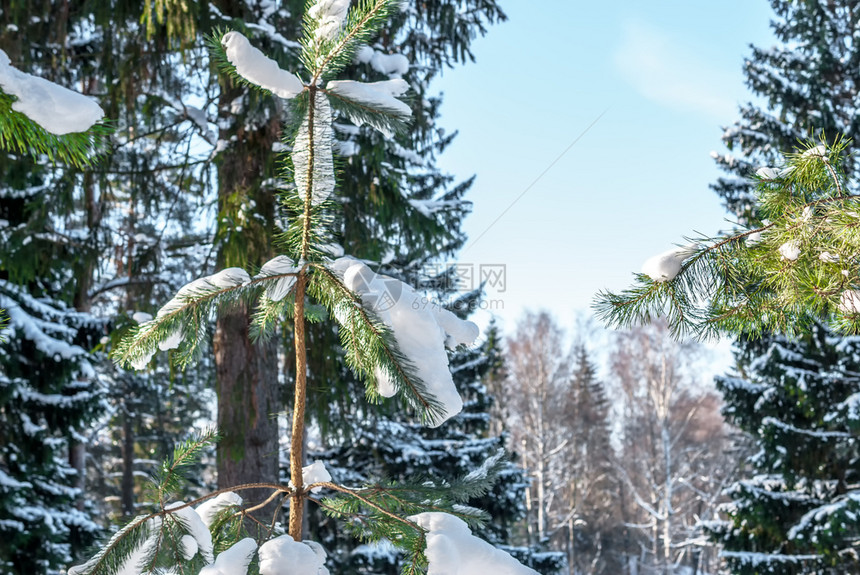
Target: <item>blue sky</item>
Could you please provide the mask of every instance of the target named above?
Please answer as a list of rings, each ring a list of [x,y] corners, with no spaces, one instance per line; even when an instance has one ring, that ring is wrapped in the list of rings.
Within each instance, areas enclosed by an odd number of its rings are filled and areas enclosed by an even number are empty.
[[[707,2],[697,0],[596,2],[501,0],[510,21],[493,27],[473,44],[477,62],[444,73],[435,86],[444,93],[442,125],[461,133],[439,162],[442,168],[464,178],[476,173],[477,180],[469,195],[475,207],[465,226],[470,238],[458,261],[466,266],[505,264],[505,291],[490,287],[487,295],[507,332],[525,309],[547,308],[564,324],[572,325],[578,310],[588,310],[595,292],[603,288],[618,290],[627,286],[646,258],[668,249],[694,232],[713,233],[726,226],[724,209],[708,185],[719,176],[709,152],[722,151],[721,128],[736,120],[738,103],[750,100],[742,75],[743,60],[750,54],[749,44],[773,45],[769,24],[772,14],[767,0],[730,0]]]

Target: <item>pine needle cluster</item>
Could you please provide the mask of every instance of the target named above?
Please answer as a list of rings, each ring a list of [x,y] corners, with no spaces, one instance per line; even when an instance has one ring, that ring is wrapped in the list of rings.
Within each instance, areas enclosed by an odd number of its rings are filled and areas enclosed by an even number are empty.
[[[785,154],[783,166],[763,167],[755,174],[757,204],[748,224],[720,236],[687,238],[693,244],[676,252],[680,269],[674,277],[651,277],[645,273],[636,274],[634,285],[621,293],[599,292],[594,305],[597,315],[608,325],[619,328],[647,323],[656,317],[665,316],[675,337],[693,336],[704,340],[724,333],[754,335],[767,331],[791,336],[806,331],[817,321],[829,322],[836,331],[846,334],[860,333],[860,198],[846,177],[844,167],[849,142],[842,138],[830,146],[808,142],[794,153]]]

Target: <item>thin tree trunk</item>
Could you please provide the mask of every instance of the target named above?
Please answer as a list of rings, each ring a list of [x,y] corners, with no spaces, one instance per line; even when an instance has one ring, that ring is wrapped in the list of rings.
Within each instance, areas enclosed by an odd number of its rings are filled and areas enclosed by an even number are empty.
[[[77,509],[83,510],[85,506],[86,484],[86,444],[80,440],[81,429],[77,437],[73,435],[69,437],[69,464],[77,473],[73,486],[78,489],[75,502]],[[95,264],[95,260],[91,253],[84,253],[83,261],[76,273],[77,283],[73,301],[73,305],[76,310],[85,313],[91,310],[90,292]],[[95,235],[94,230],[99,226],[101,219],[101,207],[96,196],[94,179],[91,172],[85,172],[83,185],[85,210],[87,215],[87,222],[88,238],[93,239]]]
[[[122,417],[123,441],[122,454],[123,464],[121,484],[121,506],[123,515],[133,516],[135,511],[134,478],[134,472],[133,468],[134,460],[134,434],[132,422],[132,417],[126,406]]]

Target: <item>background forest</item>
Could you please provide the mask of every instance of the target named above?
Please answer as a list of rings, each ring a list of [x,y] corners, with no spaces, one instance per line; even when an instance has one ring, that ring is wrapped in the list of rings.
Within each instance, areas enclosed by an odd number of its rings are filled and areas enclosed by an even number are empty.
[[[0,154],[0,307],[10,316],[0,354],[0,571],[13,574],[60,573],[81,562],[123,522],[155,505],[144,492],[149,477],[192,432],[216,426],[221,437],[197,465],[187,497],[248,482],[288,482],[291,408],[296,369],[290,357],[295,332],[285,321],[269,341],[253,337],[251,304],[239,304],[213,322],[209,355],[180,371],[161,353],[135,370],[119,368],[108,356],[129,329],[147,320],[185,284],[219,269],[270,260],[272,239],[287,228],[272,192],[282,185],[273,152],[284,150],[283,118],[289,111],[278,98],[262,96],[219,72],[206,41],[226,28],[240,31],[286,69],[296,68],[303,0],[0,2],[0,47],[15,67],[93,97],[103,108],[110,136],[90,166],[4,147]],[[309,405],[304,443],[308,461],[323,461],[335,481],[363,482],[467,475],[503,446],[511,457],[491,492],[469,502],[492,516],[478,534],[541,573],[860,573],[856,435],[860,425],[857,339],[835,335],[822,326],[800,339],[771,335],[735,343],[736,365],[715,383],[703,376],[710,352],[699,344],[674,341],[665,323],[608,334],[589,323],[564,326],[551,311],[528,312],[505,333],[491,320],[474,346],[450,352],[451,371],[464,402],[463,412],[443,427],[427,429],[389,403],[367,403],[363,383],[344,367],[337,329],[322,321],[308,325]],[[440,127],[445,103],[432,82],[447,69],[471,65],[473,41],[506,19],[503,3],[492,0],[408,0],[346,68],[344,77],[369,82],[403,78],[408,82],[412,121],[407,131],[386,136],[339,115],[333,123],[341,203],[332,250],[360,257],[377,272],[406,281],[463,318],[480,306],[486,285],[464,291],[454,261],[467,240],[461,224],[471,210],[470,185],[438,169],[438,159],[456,136]],[[830,143],[859,135],[858,106],[860,5],[852,0],[817,2],[771,0],[777,48],[753,48],[743,70],[760,103],[741,106],[739,120],[722,135],[729,152],[715,159],[726,175],[712,186],[736,221],[756,219],[753,175],[810,137]],[[326,548],[331,573],[398,573],[403,557],[388,545],[361,545],[329,517],[311,510],[305,530]],[[829,503],[833,510],[819,525],[807,517]],[[849,154],[844,168],[853,181],[859,168]],[[11,97],[0,91],[0,113],[9,114]]]

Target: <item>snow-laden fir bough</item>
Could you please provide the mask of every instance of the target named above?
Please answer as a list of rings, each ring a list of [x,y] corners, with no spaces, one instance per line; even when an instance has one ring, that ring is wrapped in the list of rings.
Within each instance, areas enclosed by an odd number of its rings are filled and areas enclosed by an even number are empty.
[[[116,349],[113,356],[121,366],[145,369],[155,352],[169,349],[176,364],[185,365],[199,353],[213,315],[238,301],[257,301],[254,326],[260,337],[267,337],[285,316],[293,319],[296,369],[289,485],[250,484],[216,492],[191,502],[170,502],[182,478],[182,470],[212,437],[204,436],[179,447],[154,483],[153,495],[161,510],[136,519],[116,534],[94,558],[71,571],[76,574],[116,573],[125,569],[145,573],[161,570],[209,575],[246,573],[252,563],[261,574],[326,573],[325,552],[317,543],[301,541],[304,501],[314,501],[364,541],[390,540],[408,556],[405,572],[478,574],[500,569],[507,573],[535,573],[472,535],[468,527],[485,518],[481,511],[463,505],[468,499],[487,492],[502,463],[496,456],[481,472],[437,484],[344,486],[333,483],[320,463],[302,467],[302,457],[307,379],[305,325],[308,300],[322,305],[337,324],[347,363],[366,383],[369,399],[398,395],[428,425],[439,426],[463,408],[448,368],[447,349],[475,341],[478,327],[439,307],[425,304],[410,285],[373,272],[365,261],[332,255],[331,213],[337,208],[332,121],[339,113],[358,125],[366,124],[386,135],[404,130],[412,110],[399,99],[409,87],[399,79],[367,84],[333,79],[387,17],[393,4],[390,0],[366,0],[349,9],[348,0],[320,0],[307,6],[302,41],[302,72],[287,72],[252,46],[239,32],[231,31],[212,38],[211,47],[218,66],[235,81],[281,98],[292,107],[296,124],[285,161],[284,179],[296,185],[278,192],[289,225],[276,244],[283,253],[263,264],[255,276],[240,268],[230,268],[186,284],[154,317],[140,324]],[[259,539],[247,537],[243,522],[250,512],[274,500],[290,506],[286,534],[275,515]],[[271,489],[270,501],[243,504],[241,492],[261,488]],[[456,562],[438,549],[455,549],[467,556]],[[318,500],[315,494],[321,489],[330,495]]]

